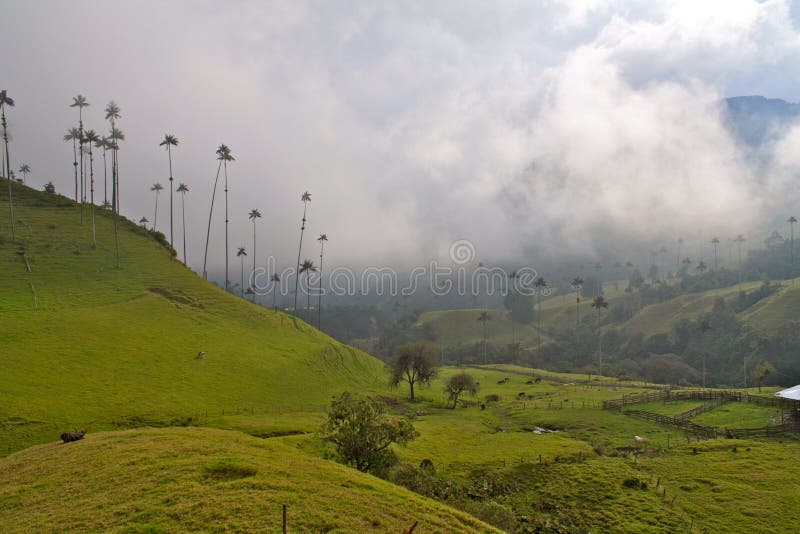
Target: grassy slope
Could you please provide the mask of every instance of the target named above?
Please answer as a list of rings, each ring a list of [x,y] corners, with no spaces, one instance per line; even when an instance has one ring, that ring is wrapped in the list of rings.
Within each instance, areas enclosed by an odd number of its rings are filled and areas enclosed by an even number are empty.
[[[194,428],[186,429],[153,429],[91,434],[82,442],[37,446],[0,460],[0,526],[3,532],[115,532],[235,531],[240,532],[278,532],[281,524],[281,506],[286,503],[289,531],[398,532],[419,520],[420,532],[492,532],[492,528],[469,516],[374,477],[307,455],[276,440],[261,440],[236,432]]]
[[[202,280],[171,257],[166,249],[134,225],[125,221],[120,232],[122,269],[114,269],[112,218],[107,211],[97,209],[98,248],[91,249],[91,229],[87,208],[85,224],[81,225],[77,207],[65,199],[17,187],[17,243],[7,238],[7,226],[0,229],[0,261],[4,273],[0,280],[0,360],[3,370],[0,386],[0,454],[57,438],[60,431],[80,427],[96,430],[185,421],[202,413],[200,423],[236,428],[236,421],[220,420],[224,409],[228,415],[238,410],[270,415],[254,424],[259,432],[311,430],[317,425],[316,416],[332,395],[346,389],[381,389],[385,383],[383,367],[376,359],[334,341],[293,317],[249,304]],[[0,187],[0,221],[7,221],[7,203]],[[39,310],[35,310],[29,283],[35,284]],[[26,271],[22,252],[30,262],[32,273]],[[208,352],[204,360],[193,359],[199,351]]]

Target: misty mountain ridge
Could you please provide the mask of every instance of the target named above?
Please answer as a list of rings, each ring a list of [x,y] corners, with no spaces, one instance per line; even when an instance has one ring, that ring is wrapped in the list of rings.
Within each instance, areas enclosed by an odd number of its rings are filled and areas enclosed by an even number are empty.
[[[755,150],[780,138],[786,131],[800,116],[800,103],[795,103],[776,98],[769,98],[759,95],[751,95],[725,98],[729,127],[736,138],[743,144]]]

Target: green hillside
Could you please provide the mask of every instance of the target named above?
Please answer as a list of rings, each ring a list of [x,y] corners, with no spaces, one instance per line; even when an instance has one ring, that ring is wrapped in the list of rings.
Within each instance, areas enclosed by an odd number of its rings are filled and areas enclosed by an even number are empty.
[[[253,438],[237,432],[192,428],[188,429],[154,429],[92,434],[79,443],[40,445],[0,460],[0,503],[2,532],[220,532],[279,532],[281,527],[283,504],[287,505],[287,522],[290,532],[399,532],[417,522],[419,532],[495,532],[492,527],[458,511],[387,482],[328,461],[314,458],[278,441]]]
[[[293,317],[250,304],[201,279],[170,256],[170,252],[149,233],[125,220],[120,227],[121,269],[115,269],[112,216],[108,210],[97,209],[97,248],[93,250],[88,206],[81,225],[79,208],[67,199],[16,185],[17,242],[9,239],[7,199],[0,191],[0,259],[3,275],[0,279],[0,454],[56,439],[61,432],[68,429],[109,430],[147,425],[202,424],[236,428],[242,420],[252,433],[305,431],[316,427],[321,411],[332,395],[347,389],[384,388],[384,367],[376,359],[335,341]],[[235,412],[269,417],[229,418]],[[205,359],[194,359],[200,350],[206,352]]]

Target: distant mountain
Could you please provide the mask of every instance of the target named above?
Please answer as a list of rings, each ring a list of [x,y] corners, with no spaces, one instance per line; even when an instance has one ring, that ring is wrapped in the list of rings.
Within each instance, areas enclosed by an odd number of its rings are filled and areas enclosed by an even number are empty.
[[[780,99],[755,95],[732,97],[726,99],[730,128],[734,135],[743,143],[755,149],[777,138],[793,123],[800,117],[800,103],[793,103]]]

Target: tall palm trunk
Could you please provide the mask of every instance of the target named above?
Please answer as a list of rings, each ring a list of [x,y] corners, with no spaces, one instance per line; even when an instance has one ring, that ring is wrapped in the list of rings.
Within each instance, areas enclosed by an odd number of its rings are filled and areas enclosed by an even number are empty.
[[[170,177],[169,175],[170,198],[170,244],[174,249],[173,230],[173,188],[174,190],[173,181],[174,181],[172,168],[171,155],[171,149],[169,143],[167,146],[168,153],[169,167]]]
[[[15,222],[13,208],[13,198],[12,181],[10,169],[11,169],[10,156],[8,142],[7,127],[7,123],[4,111],[4,106],[0,106],[0,112],[2,115],[2,120],[3,136],[5,152],[5,158],[6,168],[5,175],[8,181],[8,191],[9,209],[12,235],[12,239],[16,241]]]
[[[319,272],[318,291],[318,329],[321,330],[321,309],[322,291],[322,287],[323,259],[324,245],[324,241],[321,241],[320,260]]]
[[[91,142],[89,142],[90,182],[91,215],[92,227],[92,247],[96,249],[96,232],[95,215],[94,192],[93,164],[93,154]]]
[[[156,231],[157,226],[157,222],[158,204],[159,193],[160,192],[156,191],[155,200],[155,207],[154,216],[153,231]]]
[[[244,284],[244,255],[240,256],[241,272],[241,290],[243,298],[245,293],[244,294],[245,289]]]
[[[208,279],[207,266],[207,260],[210,237],[210,231],[215,197],[219,176],[223,163],[221,159],[217,171],[212,192],[212,196],[209,214],[206,243],[205,246],[203,268],[203,278],[207,280]],[[226,286],[227,288],[227,281]]]
[[[298,255],[297,259],[296,282],[295,289],[294,306],[295,314],[297,309],[297,302],[299,286],[300,268],[300,260],[302,248],[303,235],[304,233],[306,220],[307,208],[307,202],[304,202],[304,209],[301,227],[301,231],[299,243]]]
[[[73,136],[73,151],[74,159],[73,163],[74,173],[75,200],[76,204],[78,201],[78,173],[77,150],[77,141]]]
[[[541,311],[541,288],[537,296],[538,300],[537,325],[538,332],[537,349],[537,356],[541,359],[541,340],[542,334]]]
[[[310,269],[306,271],[307,296],[307,309],[310,310],[310,296],[311,298],[310,291]]]
[[[84,143],[84,133],[82,119],[82,107],[79,107],[79,133],[80,131],[79,144],[80,170],[80,215],[81,225],[84,221],[84,206],[86,198],[85,197],[85,180],[84,157],[83,145]]]
[[[223,163],[224,167],[225,185],[224,189],[225,197],[225,289],[229,290],[229,211],[228,194],[229,188],[227,168],[227,159]]]
[[[576,288],[576,328],[579,327],[580,321],[580,288]]]
[[[256,219],[254,216],[253,221],[253,269],[251,273],[251,281],[252,283],[256,267],[256,260],[257,256],[256,251]],[[254,291],[250,299],[254,302],[255,300],[255,293]]]
[[[277,310],[276,301],[276,288],[277,284],[276,282],[273,286],[272,290],[273,304],[273,310]]]
[[[187,264],[186,241],[186,236],[185,213],[185,193],[182,193],[182,200],[181,198],[182,206],[182,212],[183,246],[183,251],[184,265],[189,265]]]
[[[112,153],[112,194],[114,206],[113,214],[114,228],[115,256],[116,268],[120,269],[119,237],[119,233],[118,229],[119,225],[118,221],[119,213],[117,210],[117,204],[116,200],[117,196],[117,165],[118,149],[116,139]]]
[[[106,143],[104,140],[103,150],[103,154],[104,176],[104,201],[103,206],[106,207],[108,206],[107,194],[108,190],[107,183],[107,165],[106,154],[107,150],[106,147]]]

